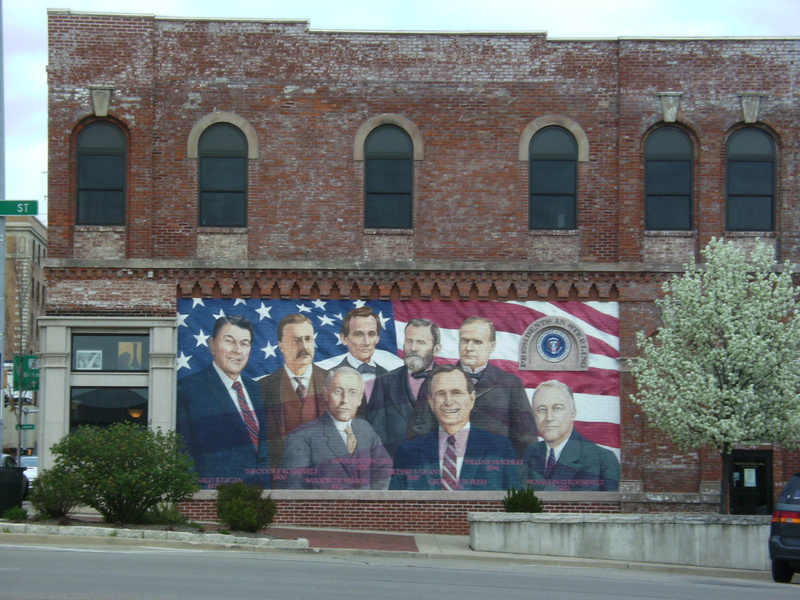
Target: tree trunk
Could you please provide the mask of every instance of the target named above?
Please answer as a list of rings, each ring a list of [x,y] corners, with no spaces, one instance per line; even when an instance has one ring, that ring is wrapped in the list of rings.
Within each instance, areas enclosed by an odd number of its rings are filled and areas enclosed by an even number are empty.
[[[729,514],[730,504],[730,487],[732,467],[732,455],[730,451],[730,443],[724,442],[720,450],[722,465],[722,471],[720,485],[719,514]]]

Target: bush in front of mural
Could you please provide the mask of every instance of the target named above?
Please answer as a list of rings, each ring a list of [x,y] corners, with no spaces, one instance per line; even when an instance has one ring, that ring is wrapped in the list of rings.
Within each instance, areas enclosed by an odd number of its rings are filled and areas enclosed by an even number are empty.
[[[32,505],[42,517],[56,519],[68,518],[69,516],[81,502],[81,484],[79,478],[75,473],[59,468],[51,468],[40,474],[32,484],[29,499]]]
[[[192,460],[182,451],[182,443],[175,433],[149,429],[133,423],[117,423],[105,428],[83,427],[65,437],[51,448],[55,460],[54,468],[76,478],[79,491],[78,496],[81,503],[97,510],[108,523],[141,523],[148,510],[164,502],[178,502],[186,499],[199,490]]]
[[[260,486],[239,482],[229,484],[222,484],[217,487],[216,511],[220,520],[233,531],[256,532],[272,523],[277,512],[277,506],[274,500],[269,496],[263,496]]]
[[[518,489],[512,487],[507,493],[506,497],[503,498],[503,507],[505,512],[530,513],[539,513],[544,511],[544,504],[542,500],[536,496],[534,488],[529,487]]]

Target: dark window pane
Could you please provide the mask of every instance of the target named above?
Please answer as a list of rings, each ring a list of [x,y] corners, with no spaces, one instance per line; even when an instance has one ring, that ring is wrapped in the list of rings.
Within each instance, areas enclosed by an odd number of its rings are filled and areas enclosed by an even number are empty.
[[[149,371],[149,336],[145,334],[132,334],[128,335],[120,334],[74,334],[72,338],[72,369],[78,371]]]
[[[146,426],[148,419],[148,388],[74,387],[70,391],[70,431],[73,432],[82,425],[107,426],[120,422],[135,422]]]
[[[200,212],[201,216],[200,226],[223,227],[245,227],[247,202],[246,195],[241,193],[209,192],[201,194]]]
[[[369,228],[408,229],[412,228],[412,209],[411,196],[407,194],[366,194],[366,204],[365,227]]]
[[[200,138],[198,146],[198,150],[201,155],[238,154],[247,155],[247,139],[243,132],[237,127],[233,125],[225,123],[218,123],[207,128],[203,133]]]
[[[79,192],[78,199],[78,219],[81,224],[96,225],[115,225],[124,224],[124,193],[120,191],[98,191],[88,190]]]
[[[404,130],[396,126],[388,125],[379,127],[372,131],[367,138],[365,142],[364,152],[366,157],[389,156],[401,158],[413,158],[413,144],[411,138]]]
[[[126,143],[124,135],[118,127],[108,122],[99,121],[89,125],[82,130],[78,137],[77,146],[79,152],[88,151],[111,151],[124,152],[126,148]]]
[[[661,161],[651,160],[646,162],[646,183],[648,195],[689,195],[691,191],[691,163],[687,161]]]
[[[575,201],[574,196],[532,195],[530,201],[530,229],[575,229]]]
[[[94,155],[90,154],[78,156],[78,185],[80,189],[107,190],[124,190],[124,175],[125,157],[121,155]]]
[[[399,159],[368,159],[366,166],[366,194],[377,193],[410,193],[412,178],[412,161]]]
[[[247,179],[247,160],[243,158],[230,158],[215,157],[211,158],[202,158],[200,168],[200,180],[201,190],[205,192],[226,191],[245,191]]]
[[[691,141],[687,135],[675,127],[665,127],[657,130],[650,135],[647,140],[645,152],[647,158],[654,157],[673,157],[692,158],[693,152]]]
[[[532,160],[530,164],[531,188],[533,194],[575,194],[575,161],[561,160]]]
[[[573,156],[577,159],[577,145],[573,135],[564,128],[556,126],[550,126],[542,129],[535,134],[532,139],[529,148],[530,158],[540,158],[543,156]]]
[[[728,229],[733,230],[760,231],[768,231],[773,229],[772,202],[772,197],[754,196],[728,196]]]
[[[728,147],[728,158],[751,157],[761,157],[766,158],[774,156],[774,149],[772,139],[767,133],[757,128],[749,127],[740,130],[732,135],[729,140]]]
[[[651,230],[686,230],[691,229],[691,196],[686,195],[682,196],[648,196],[646,204],[646,229]]]
[[[728,194],[733,195],[772,195],[773,189],[773,165],[771,161],[758,162],[728,161]]]

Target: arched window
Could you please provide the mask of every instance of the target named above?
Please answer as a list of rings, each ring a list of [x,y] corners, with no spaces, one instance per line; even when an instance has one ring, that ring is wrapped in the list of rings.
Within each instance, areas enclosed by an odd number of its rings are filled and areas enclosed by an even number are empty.
[[[79,134],[77,138],[77,223],[88,225],[125,225],[126,138],[120,128],[108,121],[96,121],[86,126]]]
[[[247,179],[248,167],[247,163],[248,151],[247,139],[241,129],[229,123],[221,122],[212,125],[205,129],[200,137],[198,145],[199,169],[199,225],[207,227],[245,227],[247,223]]]
[[[402,128],[394,125],[383,125],[376,128],[367,136],[364,147],[365,173],[365,228],[411,229],[413,225],[413,146],[411,138]]]
[[[775,195],[775,150],[772,138],[763,130],[753,127],[749,127],[739,130],[729,137],[727,148],[727,229],[733,231],[770,231],[774,229]]]
[[[648,138],[645,145],[645,229],[650,230],[688,230],[692,228],[692,172],[693,150],[691,141],[687,135],[676,127],[663,127],[653,132]]]
[[[531,230],[548,229],[576,229],[576,203],[578,147],[574,136],[566,129],[559,126],[548,126],[539,130],[531,139],[529,149],[529,226]]]

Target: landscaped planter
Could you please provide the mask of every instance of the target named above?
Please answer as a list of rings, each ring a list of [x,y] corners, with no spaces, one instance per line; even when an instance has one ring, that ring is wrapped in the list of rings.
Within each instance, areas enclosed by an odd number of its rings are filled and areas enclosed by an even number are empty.
[[[475,550],[524,554],[656,563],[753,570],[770,570],[767,546],[770,516],[737,516],[682,514],[642,514],[616,515],[561,513],[469,513],[471,547]]]

